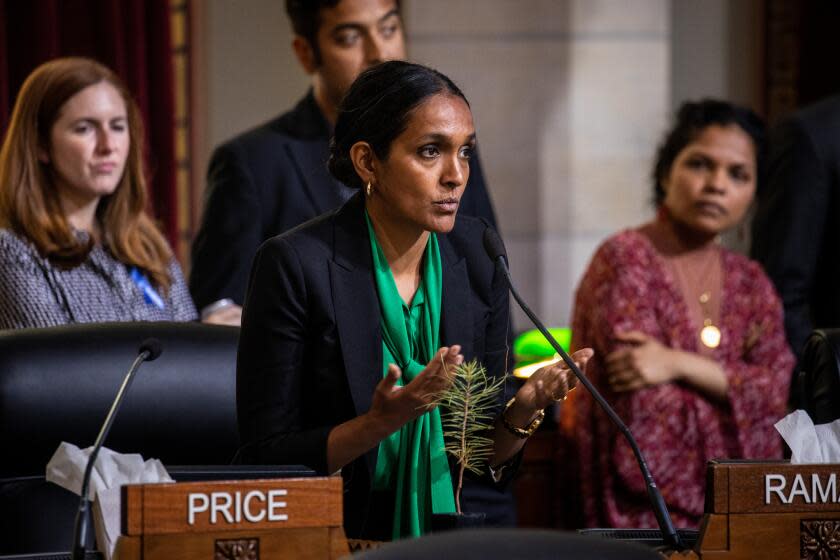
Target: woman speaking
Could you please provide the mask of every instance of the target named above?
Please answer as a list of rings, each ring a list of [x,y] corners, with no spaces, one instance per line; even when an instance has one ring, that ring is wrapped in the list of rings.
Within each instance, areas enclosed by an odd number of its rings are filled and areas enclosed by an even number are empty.
[[[470,108],[462,92],[444,75],[423,66],[395,61],[372,67],[359,77],[341,103],[328,165],[335,178],[360,191],[341,208],[265,243],[256,256],[244,308],[238,360],[237,399],[242,447],[239,458],[247,463],[304,464],[323,474],[341,470],[345,481],[345,526],[348,536],[381,539],[420,535],[429,530],[431,513],[454,512],[453,479],[443,445],[440,410],[430,405],[451,383],[450,370],[465,360],[477,359],[495,378],[507,374],[509,308],[507,286],[482,248],[485,222],[456,214],[470,172],[469,161],[476,139]],[[493,454],[483,475],[465,483],[461,501],[464,511],[482,511],[482,490],[503,483],[526,439],[550,402],[563,398],[570,387],[570,373],[558,365],[539,370],[506,405],[500,397],[493,437]],[[592,352],[583,349],[574,358],[583,365]],[[491,524],[495,513],[486,511]]]

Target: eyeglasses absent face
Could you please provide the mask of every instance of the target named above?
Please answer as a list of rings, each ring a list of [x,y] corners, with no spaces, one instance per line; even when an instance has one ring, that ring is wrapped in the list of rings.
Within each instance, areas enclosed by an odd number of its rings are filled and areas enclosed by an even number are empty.
[[[405,58],[405,42],[400,14],[395,0],[343,0],[331,8],[322,9],[319,14],[320,22],[317,38],[320,61],[317,71],[330,101],[337,106],[346,91],[361,72],[373,65],[385,61]]]
[[[118,90],[108,82],[103,81],[85,88],[68,99],[59,111],[58,119],[54,122],[50,131],[49,150],[39,155],[40,159],[49,165],[60,196],[64,200],[71,199],[82,205],[113,193],[122,178],[130,145],[130,135],[126,104]]]
[[[448,232],[453,228],[458,208],[470,174],[470,159],[475,146],[475,130],[470,109],[462,98],[446,93],[430,96],[412,111],[404,131],[392,142],[387,157],[382,160],[374,158],[373,169],[375,185],[369,203],[372,213],[418,231]]]
[[[710,125],[701,131],[693,142],[687,145],[676,157],[666,178],[662,184],[665,194],[664,204],[674,218],[698,232],[713,234],[718,234],[735,225],[743,218],[755,195],[757,175],[755,146],[749,135],[736,125]]]

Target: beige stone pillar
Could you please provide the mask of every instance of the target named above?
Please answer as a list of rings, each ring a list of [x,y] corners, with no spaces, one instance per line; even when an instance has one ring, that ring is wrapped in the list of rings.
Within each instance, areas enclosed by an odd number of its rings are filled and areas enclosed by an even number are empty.
[[[412,59],[434,66],[453,78],[464,90],[472,104],[476,120],[481,157],[511,261],[514,277],[523,295],[548,324],[568,325],[576,285],[598,243],[613,232],[639,223],[651,216],[649,171],[656,143],[667,121],[670,104],[670,1],[660,0],[404,0]],[[528,327],[527,319],[517,311],[514,324],[518,330]]]

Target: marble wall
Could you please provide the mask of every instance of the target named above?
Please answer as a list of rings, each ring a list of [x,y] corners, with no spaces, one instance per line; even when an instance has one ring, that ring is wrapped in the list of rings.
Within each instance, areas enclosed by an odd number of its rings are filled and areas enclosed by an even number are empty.
[[[191,4],[193,37],[194,91],[199,129],[194,145],[196,178],[200,184],[198,190],[203,190],[204,175],[212,148],[240,132],[266,121],[289,108],[303,95],[310,81],[299,67],[291,48],[292,32],[281,0],[200,0]]]
[[[548,324],[565,325],[569,320],[575,288],[596,246],[612,232],[643,221],[650,215],[648,170],[655,144],[665,123],[670,103],[669,46],[670,4],[667,0],[634,0],[632,7],[624,0],[486,0],[479,5],[469,0],[406,0],[406,15],[412,59],[438,67],[460,84],[473,105],[483,163],[509,253],[513,275],[523,295]],[[527,318],[517,312],[514,327],[527,328]]]

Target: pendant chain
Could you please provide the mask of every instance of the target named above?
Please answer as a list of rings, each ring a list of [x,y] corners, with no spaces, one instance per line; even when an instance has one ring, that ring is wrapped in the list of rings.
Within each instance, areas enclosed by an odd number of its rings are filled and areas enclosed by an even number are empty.
[[[714,323],[713,313],[709,306],[712,302],[713,287],[710,285],[715,276],[714,272],[719,268],[716,260],[720,256],[716,246],[702,265],[703,276],[701,280],[692,284],[688,279],[685,271],[678,258],[671,259],[671,264],[684,295],[690,300],[696,297],[699,304],[702,318],[702,325],[699,334],[702,344],[708,348],[715,348],[720,345],[721,331]]]

